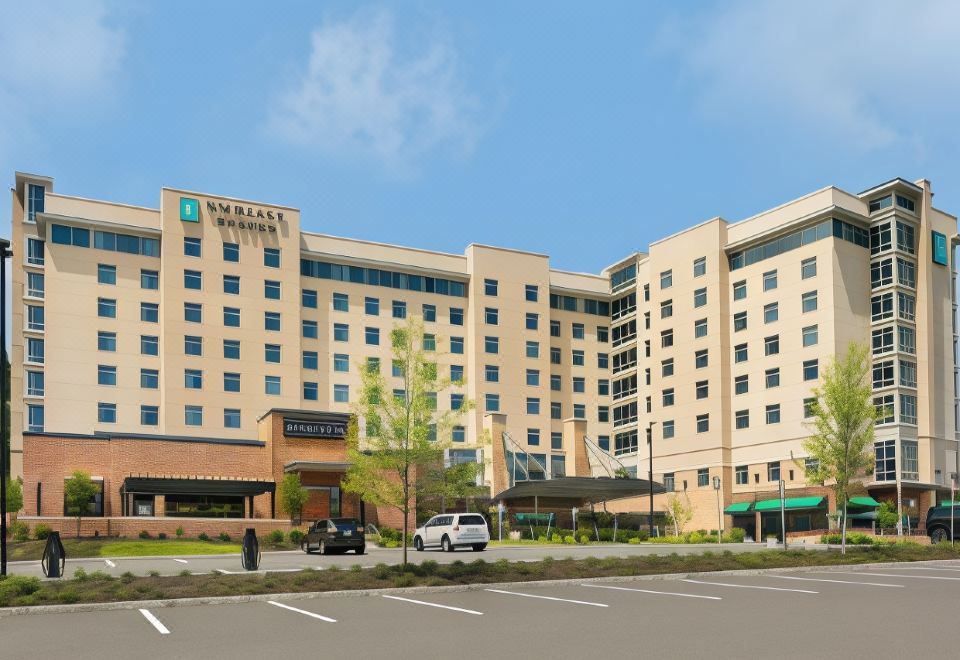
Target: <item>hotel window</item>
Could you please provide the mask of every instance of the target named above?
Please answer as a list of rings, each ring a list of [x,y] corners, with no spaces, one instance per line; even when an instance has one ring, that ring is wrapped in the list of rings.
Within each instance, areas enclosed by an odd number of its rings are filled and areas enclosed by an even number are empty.
[[[550,375],[550,387],[551,391],[561,391],[561,385],[562,381],[561,376],[557,375]]]
[[[775,336],[766,337],[764,341],[764,346],[765,356],[767,356],[779,354],[779,335],[773,335]]]
[[[159,341],[157,336],[151,336],[141,335],[141,354],[146,355],[157,356],[159,348]]]
[[[140,424],[146,426],[157,426],[159,422],[159,406],[141,405],[140,412]]]
[[[370,297],[365,297],[364,304],[364,314],[372,316],[378,316],[380,307],[378,298]]]
[[[814,325],[802,328],[802,345],[805,347],[812,346],[818,344],[818,326]]]
[[[643,297],[645,302],[649,302],[650,298],[650,284],[643,284]],[[635,303],[635,294],[630,294],[630,296],[634,298],[634,305]]]
[[[915,254],[915,230],[913,226],[905,222],[897,221],[897,248],[910,254]],[[900,198],[898,195],[898,202]]]
[[[264,329],[267,331],[281,331],[281,317],[280,313],[274,312],[264,312]]]
[[[912,327],[898,326],[899,351],[911,354],[915,354],[915,332]]]
[[[540,429],[527,428],[527,444],[534,446],[539,446],[540,442]]]
[[[605,370],[609,368],[609,355],[606,353],[597,353],[597,367]]]
[[[709,362],[709,358],[708,349],[703,349],[695,352],[695,369],[707,368]]]
[[[276,248],[264,248],[264,267],[280,268],[281,260],[280,249]]]
[[[663,422],[662,435],[664,439],[672,439],[675,435],[675,425],[674,420],[667,420]]]
[[[28,421],[27,426],[27,430],[31,432],[43,432],[44,428],[44,407],[41,405],[27,405],[27,417]]]
[[[151,290],[157,290],[159,287],[159,271],[147,270],[142,269],[140,279],[142,289]]]
[[[748,375],[741,375],[735,377],[734,382],[734,390],[736,395],[748,393],[749,389],[749,379]]]
[[[665,348],[673,346],[673,329],[669,329],[661,332],[661,346]]]
[[[778,303],[774,302],[764,306],[764,323],[768,324],[778,321]]]
[[[767,291],[776,289],[778,285],[777,270],[767,272],[763,273],[763,291]]]
[[[735,429],[744,429],[749,428],[749,410],[743,410],[735,412]]]
[[[747,290],[746,281],[740,281],[733,284],[733,299],[738,300],[745,299],[747,294]]]
[[[200,238],[188,237],[184,237],[184,255],[192,257],[202,257],[202,246]]]
[[[349,403],[349,386],[345,384],[334,384],[334,402],[345,403]]]
[[[897,205],[902,207],[911,212],[915,212],[915,202],[911,199],[897,193],[896,197],[896,201]]]
[[[892,248],[892,242],[891,223],[887,221],[882,223],[875,225],[870,228],[870,240],[871,256]]]
[[[551,419],[558,420],[562,419],[562,410],[561,403],[557,402],[551,402]]]
[[[803,381],[817,380],[819,377],[819,372],[818,359],[808,360],[803,362]]]
[[[744,310],[743,312],[734,313],[733,322],[733,326],[734,332],[745,330],[747,327],[747,314]]]
[[[380,345],[380,332],[379,328],[365,327],[365,343],[368,345]]]
[[[917,385],[917,372],[916,363],[902,359],[899,361],[900,381],[900,386],[915,388]]]
[[[709,468],[701,468],[697,470],[697,483],[698,487],[707,487],[709,484]]]
[[[44,265],[44,241],[34,238],[27,238],[27,264],[40,266]]]
[[[313,370],[318,369],[318,353],[315,351],[302,351],[302,369]]]
[[[423,350],[428,352],[432,352],[436,351],[436,336],[433,334],[424,334],[423,337],[422,344]]]
[[[812,257],[801,261],[801,279],[808,279],[817,276],[817,257]]]
[[[707,305],[707,288],[702,288],[694,291],[694,308],[698,308]]]
[[[239,244],[233,243],[223,243],[223,260],[226,262],[239,262]]]
[[[281,297],[281,285],[279,281],[265,280],[264,285],[264,296],[266,299],[279,300]]]
[[[735,467],[735,483],[738,485],[747,485],[749,480],[748,479],[748,466],[743,465]]]
[[[98,283],[108,285],[116,285],[116,265],[98,264]]]
[[[318,321],[304,320],[302,322],[302,336],[306,338],[318,339]]]
[[[281,346],[274,344],[265,344],[264,360],[268,363],[281,363]]]
[[[26,305],[27,317],[27,329],[35,331],[43,331],[45,326],[45,310],[43,306]]]
[[[585,404],[573,404],[573,417],[577,419],[586,419],[585,408]]]
[[[490,296],[498,296],[498,281],[494,279],[484,279],[484,287],[485,295]]]
[[[675,393],[674,388],[669,388],[662,391],[662,407],[669,407],[674,405],[675,401]]]
[[[401,301],[394,300],[392,303],[392,317],[398,319],[405,319],[407,316],[407,306],[405,301]]]
[[[818,295],[816,290],[802,294],[802,312],[805,313],[817,310],[818,304]]]
[[[102,298],[98,298],[98,316],[105,318],[116,318],[117,308],[117,304],[115,299]]]
[[[240,417],[241,411],[238,409],[224,409],[224,428],[240,428]]]
[[[574,339],[583,340],[585,337],[585,328],[584,324],[578,323],[572,323],[572,338]]]
[[[609,379],[598,379],[598,395],[603,396],[608,396],[610,389]]]
[[[498,325],[498,310],[495,308],[491,308],[487,307],[489,308],[485,308],[485,323],[489,325]]]
[[[894,394],[885,394],[885,395],[874,397],[873,402],[875,408],[877,412],[876,424],[882,424],[891,423],[895,422]]]
[[[767,480],[770,482],[779,482],[781,478],[781,470],[780,461],[768,463],[767,468]]]
[[[772,368],[765,371],[765,386],[767,389],[779,387],[780,383],[780,368]]]
[[[151,303],[141,302],[141,322],[159,323],[159,305],[155,303]]]
[[[499,353],[499,341],[498,337],[487,336],[484,341],[485,351],[488,354],[495,354]]]
[[[806,419],[814,417],[816,408],[816,403],[817,399],[814,397],[803,399],[803,417]]]
[[[184,320],[187,322],[198,323],[202,323],[202,305],[195,303],[184,303]]]
[[[886,196],[869,201],[869,212],[872,213],[892,206],[892,199],[891,195],[886,195]]]
[[[529,302],[538,302],[538,289],[537,285],[526,284],[525,287],[525,300]]]
[[[306,400],[314,401],[318,400],[318,384],[315,382],[303,382],[303,398]]]
[[[451,307],[449,310],[449,323],[452,325],[458,325],[462,326],[464,323],[464,312],[462,308],[455,308]]]
[[[694,338],[702,338],[707,336],[708,332],[708,326],[707,319],[701,319],[694,322]]]
[[[610,446],[610,439],[608,435],[600,435],[597,440],[598,446],[603,450],[609,452]],[[561,444],[556,446],[553,448],[557,449],[561,448],[562,442],[562,433],[554,433],[552,435],[557,437]]]
[[[465,442],[465,427],[461,426],[453,426],[452,431],[451,438],[453,442]]]
[[[916,288],[916,265],[908,260],[897,256],[897,279],[899,284],[911,288]]]
[[[184,336],[184,351],[185,355],[202,356],[202,337],[198,336]]]
[[[901,479],[911,481],[919,481],[919,476],[918,444],[917,441],[905,440],[901,440],[902,456]]]
[[[694,278],[700,277],[706,274],[706,257],[701,257],[694,260],[693,265],[693,274]]]
[[[695,385],[696,399],[703,399],[709,397],[709,386],[708,381],[698,381]]]
[[[608,343],[609,339],[609,328],[602,326],[597,326],[597,335],[596,335],[598,343]]]
[[[241,375],[238,373],[223,373],[223,388],[225,392],[241,392]]]
[[[539,370],[531,369],[526,369],[526,385],[531,386],[540,386],[540,374]],[[461,374],[462,377],[462,371]]]
[[[488,382],[499,382],[499,367],[494,365],[486,365],[484,370],[485,376],[485,380]]]
[[[100,402],[98,405],[98,423],[116,423],[117,418],[116,409],[116,404]]]
[[[332,299],[333,311],[349,312],[349,298],[347,294],[339,293],[333,293]]]
[[[201,290],[202,288],[202,275],[200,271],[188,270],[184,270],[184,289]]]
[[[184,385],[186,389],[202,389],[202,371],[195,369],[185,369],[184,374]]]
[[[672,317],[673,313],[672,299],[668,300],[662,301],[660,305],[661,309],[660,310],[661,319],[669,318]]]
[[[203,420],[203,411],[202,406],[187,405],[184,410],[185,412],[184,423],[188,426],[202,426]]]
[[[894,360],[888,360],[880,362],[874,364],[872,368],[872,385],[874,389],[878,389],[891,386],[895,384],[894,369]]]
[[[875,456],[875,468],[874,473],[876,481],[896,481],[896,461],[895,452],[896,440],[884,440],[874,442]]]
[[[349,355],[345,354],[334,354],[333,359],[334,372],[349,372]],[[317,359],[317,354],[313,352],[312,357],[314,365],[316,365]],[[306,357],[307,353],[305,353],[305,363],[306,361]],[[315,366],[310,368],[317,368]]]
[[[882,294],[871,297],[871,319],[875,322],[884,320],[893,317],[893,292],[887,292]]]
[[[898,315],[900,319],[911,321],[915,321],[915,299],[912,295],[900,292],[898,292]]]
[[[379,357],[367,357],[366,362],[366,372],[369,374],[379,374],[381,369],[381,362]],[[453,375],[455,366],[451,366],[451,375]],[[461,374],[461,380],[462,378],[462,372]]]
[[[265,376],[265,395],[281,395],[281,378],[278,376]]]
[[[304,308],[311,308],[316,309],[318,306],[318,298],[316,290],[309,290],[303,289],[301,295],[301,303]]]
[[[116,333],[112,332],[98,331],[98,351],[116,352]]]
[[[560,322],[555,320],[550,320],[550,337],[560,337],[561,331],[561,327]]]
[[[223,340],[223,357],[226,359],[240,359],[240,340]]]
[[[527,397],[526,400],[526,410],[527,414],[536,415],[540,414],[540,399],[536,397]]]
[[[116,386],[117,382],[117,370],[116,366],[98,365],[98,385]]]
[[[451,337],[450,340],[451,354],[464,354],[464,337]],[[528,342],[528,357],[529,355],[529,346],[530,342]]]
[[[871,263],[871,287],[875,289],[879,287],[893,283],[893,260],[889,258],[875,262]]]
[[[672,270],[668,270],[660,273],[660,289],[669,289],[672,285]]]
[[[734,347],[734,351],[735,363],[739,363],[747,361],[748,357],[748,351],[747,344],[741,344]]]
[[[900,421],[904,424],[917,424],[917,397],[914,395],[900,394]]]
[[[52,225],[52,243],[57,244],[69,245],[87,248],[90,244],[90,234],[89,230],[80,228],[61,225]]]
[[[499,395],[495,394],[487,393],[485,396],[485,410],[488,412],[498,412],[500,408],[500,402]]]
[[[451,405],[450,403],[451,410],[459,410],[463,407],[464,395],[462,394],[455,393],[451,395]]]
[[[893,340],[893,327],[886,327],[884,328],[872,330],[872,353],[875,355],[885,353],[893,350],[894,341]]]
[[[562,432],[551,432],[551,450],[562,450]]]
[[[661,376],[666,377],[673,376],[674,372],[674,359],[672,358],[661,361]]]
[[[610,420],[610,411],[609,406],[598,406],[598,422],[603,423],[608,423]]]
[[[429,304],[422,304],[422,314],[424,322],[436,322],[436,309],[435,305]]]
[[[583,350],[572,350],[572,366],[585,366],[585,354]]]
[[[585,379],[582,377],[574,377],[572,381],[573,393],[585,393]]]

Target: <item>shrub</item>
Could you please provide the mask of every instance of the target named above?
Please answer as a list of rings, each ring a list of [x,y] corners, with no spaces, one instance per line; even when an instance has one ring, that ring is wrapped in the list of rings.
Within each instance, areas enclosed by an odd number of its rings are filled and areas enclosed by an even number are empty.
[[[132,582],[136,577],[131,571],[126,571],[120,575],[120,581],[126,584]]]
[[[41,523],[34,527],[34,535],[37,540],[44,540],[48,538],[52,530],[49,526]]]
[[[439,566],[438,562],[431,560],[424,560],[419,566],[424,575],[433,575],[437,570]]]
[[[296,529],[292,529],[289,533],[289,539],[292,544],[299,546],[306,534],[302,530]]]
[[[101,570],[97,570],[92,573],[88,576],[91,580],[102,581],[110,581],[114,578],[107,573]]]
[[[590,542],[590,538],[589,536],[585,534],[581,534],[579,538],[579,543],[582,544],[589,544]]]
[[[275,544],[279,544],[283,543],[284,539],[284,533],[280,529],[275,529],[270,532],[267,537],[268,542]]]
[[[537,537],[537,542],[540,543],[547,543],[548,541],[546,536],[545,535],[541,535]]]
[[[551,537],[551,542],[555,544],[559,544],[563,542],[563,539],[560,534],[556,533],[554,533]]]
[[[183,536],[184,535],[184,531],[182,526],[178,526],[175,531],[176,536],[179,538]]]
[[[230,535],[225,532],[221,532],[218,536],[219,540],[225,542],[229,542],[231,539]]]
[[[167,534],[164,532],[159,532],[158,534],[158,538],[161,540],[163,540],[167,539]]]
[[[14,521],[9,528],[11,537],[16,541],[25,541],[29,539],[29,526],[25,523],[21,521]]]
[[[149,532],[146,530],[141,530],[139,533],[139,538],[142,539],[148,539],[151,537]]]
[[[179,572],[179,576],[184,577],[188,577],[192,575],[191,571],[188,569],[184,569]]]
[[[393,582],[395,587],[400,588],[409,587],[413,585],[415,581],[415,575],[411,573],[404,573],[395,577]]]
[[[209,541],[210,537],[204,532],[202,532],[198,535],[198,539],[202,541]]]
[[[391,571],[390,567],[386,564],[381,562],[375,565],[373,569],[373,573],[374,577],[381,580],[386,579],[390,576]]]
[[[89,576],[83,568],[77,568],[74,572],[73,576],[75,580],[80,581],[86,581]]]
[[[568,535],[563,538],[563,543],[566,544],[575,544],[576,540],[574,536],[572,535]]]
[[[744,529],[735,527],[730,530],[728,534],[724,540],[729,542],[740,543],[744,542],[745,537],[746,533]]]
[[[337,572],[341,570],[342,570],[340,566],[336,564],[334,564],[329,566],[326,570],[330,572]]]
[[[16,598],[22,596],[27,596],[36,592],[41,588],[41,582],[39,578],[19,575],[10,575],[0,581],[0,606],[7,606]]]
[[[151,577],[158,577],[160,576],[160,572],[156,570],[152,570],[147,573]]]
[[[855,532],[848,532],[847,537],[847,543],[851,545],[874,545],[876,542],[873,537],[863,533]],[[821,543],[834,544],[841,544],[842,541],[841,534],[836,533],[822,535],[820,539]]]
[[[360,573],[364,570],[363,569],[362,565],[358,564],[355,564],[350,566],[350,571],[354,573]]]
[[[641,542],[639,536],[635,536],[628,539],[628,543],[631,544],[640,544]]]

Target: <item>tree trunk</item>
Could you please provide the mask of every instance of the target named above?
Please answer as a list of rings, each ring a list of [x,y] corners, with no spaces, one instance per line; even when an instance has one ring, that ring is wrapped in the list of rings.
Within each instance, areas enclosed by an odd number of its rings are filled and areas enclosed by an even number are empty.
[[[82,516],[78,516],[77,521],[77,531],[76,536],[79,540],[80,537],[81,527],[81,522]]]
[[[408,520],[409,508],[409,484],[405,475],[403,489],[404,495],[403,514],[402,537],[401,541],[403,550],[402,553],[402,566],[405,571],[408,559],[407,552]]]
[[[846,514],[847,506],[844,502],[841,523],[841,554],[845,556],[846,548],[846,536],[847,516]]]

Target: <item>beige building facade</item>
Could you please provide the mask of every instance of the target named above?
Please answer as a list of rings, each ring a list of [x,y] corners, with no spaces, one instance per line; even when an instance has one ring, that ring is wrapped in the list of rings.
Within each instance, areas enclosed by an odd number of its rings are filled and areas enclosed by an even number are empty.
[[[946,492],[957,465],[957,393],[954,265],[957,220],[934,207],[929,182],[897,179],[855,195],[829,187],[737,223],[715,218],[661,240],[594,275],[554,270],[547,255],[475,244],[457,255],[305,232],[297,208],[164,188],[157,208],[144,208],[59,194],[51,178],[17,173],[12,195],[12,466],[29,491],[40,479],[25,469],[24,446],[42,450],[44,437],[136,436],[174,453],[177,446],[157,439],[187,438],[231,442],[261,440],[258,421],[269,410],[346,414],[359,397],[359,369],[372,364],[392,378],[388,333],[407,317],[421,316],[443,372],[465,384],[436,394],[439,409],[456,408],[464,396],[477,404],[446,439],[448,460],[484,462],[483,481],[494,496],[519,480],[564,476],[611,476],[619,467],[646,478],[651,435],[654,478],[670,491],[654,499],[659,512],[672,492],[690,502],[694,528],[716,528],[718,506],[725,511],[725,525],[745,526],[757,538],[773,524],[765,506],[783,479],[794,507],[787,529],[817,528],[834,505],[825,489],[805,484],[803,440],[809,432],[807,404],[828,360],[854,340],[871,344],[876,404],[889,413],[877,429],[877,468],[864,485],[876,499],[899,495],[906,512],[920,518],[929,504]],[[608,501],[608,510],[646,511],[646,500]],[[74,466],[58,464],[43,480],[66,477]],[[209,475],[209,466],[183,465],[183,475]]]

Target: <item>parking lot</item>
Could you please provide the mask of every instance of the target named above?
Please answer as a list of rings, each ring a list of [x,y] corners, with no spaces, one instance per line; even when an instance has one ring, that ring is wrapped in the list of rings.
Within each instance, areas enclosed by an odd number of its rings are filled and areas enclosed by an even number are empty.
[[[269,655],[345,654],[355,657],[484,658],[514,653],[537,657],[567,658],[626,653],[651,657],[855,657],[900,658],[906,654],[951,657],[959,637],[956,606],[960,585],[960,562],[937,562],[883,568],[851,567],[742,575],[670,576],[624,581],[583,580],[570,584],[547,586],[517,584],[468,590],[313,597],[279,597],[271,601],[62,614],[24,615],[0,618],[4,657],[28,657],[41,648],[53,657],[121,659],[167,657],[231,659]]]

